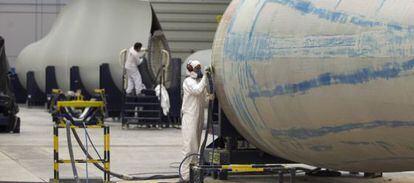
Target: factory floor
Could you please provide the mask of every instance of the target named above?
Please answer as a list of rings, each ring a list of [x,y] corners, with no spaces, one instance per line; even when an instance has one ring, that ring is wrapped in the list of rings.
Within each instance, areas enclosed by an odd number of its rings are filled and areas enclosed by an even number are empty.
[[[53,124],[50,115],[43,109],[30,109],[21,107],[19,115],[21,118],[21,134],[0,134],[0,181],[23,181],[38,182],[49,181],[53,176]],[[170,167],[175,167],[182,157],[181,150],[181,134],[179,129],[165,129],[161,130],[151,129],[140,129],[122,130],[120,124],[107,122],[110,127],[111,143],[111,170],[129,174],[156,172],[171,172],[175,173],[177,169]],[[89,129],[92,139],[98,147],[99,152],[103,153],[103,130],[99,129]],[[65,129],[60,129],[59,133],[60,139],[60,157],[69,160],[68,151],[66,147],[66,136]],[[61,165],[60,177],[67,178],[72,177],[70,165]],[[104,175],[95,168],[89,165],[89,177],[92,178]],[[78,171],[81,177],[85,177],[85,173],[86,168],[83,163],[78,166]],[[84,157],[78,147],[75,147],[75,158],[80,159]],[[85,138],[83,129],[79,129],[78,133],[81,138]],[[89,147],[91,154],[95,155],[90,145]]]
[[[52,128],[53,124],[50,115],[43,109],[30,109],[22,107],[19,115],[22,119],[21,134],[0,134],[0,182],[6,181],[17,182],[48,182],[53,176],[53,165]],[[157,171],[160,174],[175,174],[177,169],[178,163],[181,159],[181,135],[180,130],[174,129],[165,129],[161,130],[149,129],[138,129],[122,130],[119,123],[113,123],[109,122],[107,123],[111,128],[111,170],[128,174],[135,174],[139,176],[145,176]],[[414,172],[406,172],[404,173],[397,173],[385,174],[383,178],[369,179],[362,178],[361,176],[346,176],[338,178],[325,178],[309,177],[302,175],[298,175],[295,183],[382,183],[386,182],[397,183],[410,183],[414,182]],[[220,181],[207,178],[205,182],[210,183],[251,183],[256,182],[260,183],[273,182],[277,182],[277,177],[271,176],[240,176],[236,177],[230,177],[228,181]],[[80,177],[86,177],[85,170],[89,170],[88,178],[98,178],[103,174],[90,165],[87,168],[83,163],[77,166]],[[90,129],[89,131],[99,151],[103,152],[103,140],[102,131],[97,129]],[[68,150],[65,146],[66,140],[64,129],[60,129],[60,156],[68,160]],[[70,165],[61,165],[60,177],[69,179],[72,175]],[[78,147],[75,147],[75,156],[79,159],[83,157]],[[152,181],[145,181],[149,183],[156,182],[177,182],[177,180]],[[77,130],[81,137],[85,139],[83,130]],[[88,150],[93,151],[90,145]],[[113,179],[115,182],[120,180]]]

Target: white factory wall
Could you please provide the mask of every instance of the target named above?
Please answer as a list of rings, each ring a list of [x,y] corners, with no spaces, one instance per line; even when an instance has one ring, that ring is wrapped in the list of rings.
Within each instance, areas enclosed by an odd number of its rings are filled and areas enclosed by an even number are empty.
[[[6,41],[6,53],[10,61],[11,65],[14,65],[14,61],[21,50],[29,44],[38,40],[48,33],[55,19],[62,8],[69,0],[0,0],[0,34]]]
[[[217,25],[216,18],[217,15],[222,15],[230,0],[151,0],[158,17],[169,41],[173,53],[173,57],[178,57],[184,59],[197,50],[210,49]],[[61,9],[72,0],[0,0],[0,35],[5,38],[7,55],[12,66],[17,56],[23,48],[29,44],[38,40],[45,36],[49,31]]]

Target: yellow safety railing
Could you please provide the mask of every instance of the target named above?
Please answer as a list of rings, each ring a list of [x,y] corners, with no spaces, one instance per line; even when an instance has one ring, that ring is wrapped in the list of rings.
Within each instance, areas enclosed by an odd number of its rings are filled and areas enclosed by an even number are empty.
[[[75,160],[75,163],[102,163],[104,167],[105,171],[104,172],[104,181],[109,183],[110,179],[110,173],[109,175],[110,167],[110,130],[109,126],[101,125],[88,125],[85,127],[90,128],[102,128],[104,132],[104,157],[102,160],[96,159],[79,159]],[[54,134],[53,138],[54,150],[54,182],[59,182],[60,163],[61,164],[70,164],[71,160],[64,159],[60,159],[59,156],[59,129],[63,129],[66,128],[65,125],[59,125],[55,124],[53,130]],[[71,128],[82,128],[84,127],[78,126],[71,126]]]

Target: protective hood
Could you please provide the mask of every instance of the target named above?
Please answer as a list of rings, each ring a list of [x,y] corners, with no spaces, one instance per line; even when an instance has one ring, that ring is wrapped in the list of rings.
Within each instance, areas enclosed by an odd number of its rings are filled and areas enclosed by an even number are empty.
[[[201,70],[198,70],[198,72],[192,71],[189,70],[190,67],[192,69],[197,67],[198,66],[202,67],[201,66],[201,65],[200,61],[196,60],[189,60],[187,64],[187,75],[195,79],[199,79],[201,78],[203,74],[202,74]]]

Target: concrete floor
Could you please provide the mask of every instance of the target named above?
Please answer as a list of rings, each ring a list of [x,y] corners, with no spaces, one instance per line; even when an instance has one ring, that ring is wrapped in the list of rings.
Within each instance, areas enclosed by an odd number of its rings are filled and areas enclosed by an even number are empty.
[[[22,119],[21,134],[0,134],[0,181],[25,182],[46,182],[53,177],[53,166],[52,129],[53,124],[50,115],[43,109],[33,109],[21,108],[19,115]],[[176,173],[177,162],[181,161],[181,134],[179,130],[175,129],[165,129],[161,130],[143,129],[122,130],[119,123],[113,123],[109,122],[107,123],[111,128],[111,168],[113,171],[144,176],[152,172],[158,172],[161,174],[172,174]],[[359,176],[352,176],[348,175],[338,178],[326,178],[308,177],[303,175],[299,175],[296,180],[297,183],[382,183],[386,182],[399,183],[414,183],[414,172],[406,172],[404,173],[395,173],[385,174],[383,178],[371,179],[366,179]],[[277,182],[277,177],[271,176],[240,176],[236,177],[232,177],[227,181],[218,181],[207,178],[205,182],[212,183],[226,182],[233,183],[247,183],[256,182],[260,183],[273,182]],[[102,149],[102,130],[90,130],[91,135],[101,153]],[[68,159],[68,149],[63,146],[66,142],[64,129],[60,131],[61,143],[60,153],[62,158]],[[72,176],[70,166],[66,165],[61,167],[61,178],[69,178]],[[89,177],[99,177],[103,174],[90,165],[89,168]],[[85,177],[86,165],[78,165],[78,170],[81,177]],[[78,158],[83,158],[82,154],[79,149],[74,152]],[[173,180],[153,181],[145,181],[148,182],[177,182],[177,179]],[[84,138],[83,131],[77,131]]]
[[[20,134],[0,134],[0,181],[29,181],[40,182],[47,181],[53,177],[53,148],[52,144],[53,126],[50,115],[42,109],[33,109],[21,108],[19,115],[22,121]],[[115,171],[129,174],[155,172],[176,172],[176,168],[171,168],[170,164],[174,162],[179,162],[181,158],[181,134],[179,130],[175,129],[152,130],[148,129],[144,130],[139,129],[127,130],[121,130],[120,123],[107,123],[111,128],[111,169]],[[98,147],[99,152],[103,152],[103,130],[97,129],[92,129],[88,131]],[[64,129],[60,129],[60,156],[68,160],[68,149],[64,147],[66,140],[66,134]],[[70,166],[66,165],[61,167],[61,177],[68,178],[72,176]],[[89,167],[90,177],[97,177],[103,175],[91,165]],[[85,165],[79,165],[78,170],[81,176],[85,176]],[[75,154],[79,159],[84,157],[79,149]],[[78,130],[79,135],[84,139],[84,131]]]

